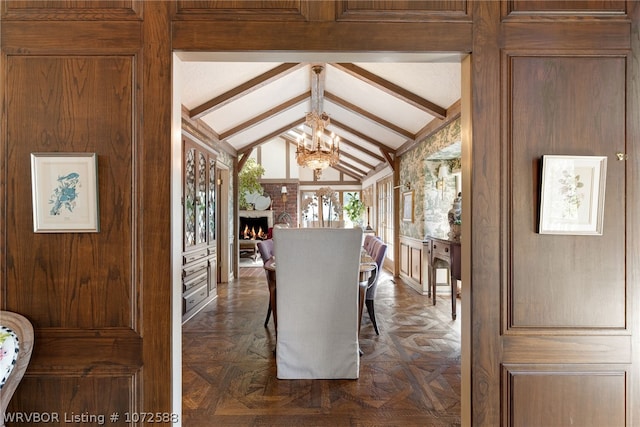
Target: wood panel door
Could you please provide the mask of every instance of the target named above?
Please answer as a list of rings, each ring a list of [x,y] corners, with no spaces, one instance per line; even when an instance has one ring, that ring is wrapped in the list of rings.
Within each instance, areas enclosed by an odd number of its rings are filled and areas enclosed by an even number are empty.
[[[637,272],[630,269],[630,260],[637,256],[632,250],[630,230],[636,229],[637,176],[633,169],[638,160],[630,136],[637,138],[637,101],[629,102],[630,97],[637,97],[637,66],[632,56],[630,27],[616,11],[588,10],[596,3],[517,1],[518,12],[508,9],[515,4],[486,3],[474,10],[474,19],[494,23],[474,47],[473,151],[467,167],[473,180],[471,215],[472,357],[472,425],[541,426],[628,426],[638,424],[638,360],[632,349],[638,344],[638,293]],[[603,234],[599,235],[540,234],[541,168],[543,155],[605,156],[607,160]],[[578,171],[570,173],[574,183],[589,178]],[[546,14],[544,20],[538,8],[561,7]],[[586,22],[579,22],[577,15],[587,16]],[[618,160],[617,152],[631,160]]]

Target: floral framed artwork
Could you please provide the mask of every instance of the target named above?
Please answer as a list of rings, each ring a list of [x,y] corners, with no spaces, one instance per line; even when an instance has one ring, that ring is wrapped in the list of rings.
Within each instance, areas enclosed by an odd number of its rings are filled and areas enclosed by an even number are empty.
[[[413,222],[414,220],[413,214],[414,210],[413,195],[413,190],[402,193],[402,220],[408,222]]]
[[[539,234],[590,235],[602,235],[603,229],[603,223],[607,158],[603,156],[582,156],[546,155],[542,158],[542,173]]]
[[[31,168],[34,233],[99,232],[99,224],[97,168],[97,157],[95,153],[31,153]]]

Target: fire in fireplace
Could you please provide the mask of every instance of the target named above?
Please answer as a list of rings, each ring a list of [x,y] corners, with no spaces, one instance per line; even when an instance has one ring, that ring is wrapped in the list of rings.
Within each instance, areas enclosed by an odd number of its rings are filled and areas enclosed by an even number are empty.
[[[267,239],[268,235],[268,217],[255,217],[257,218],[240,217],[240,226],[239,228],[240,232],[239,239],[246,240],[262,240]]]

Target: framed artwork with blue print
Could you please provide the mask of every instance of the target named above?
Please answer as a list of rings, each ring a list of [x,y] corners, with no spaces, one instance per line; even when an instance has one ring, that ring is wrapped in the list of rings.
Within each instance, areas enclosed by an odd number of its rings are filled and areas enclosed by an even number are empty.
[[[31,153],[31,167],[34,233],[99,232],[99,223],[97,165],[97,157],[95,153]]]

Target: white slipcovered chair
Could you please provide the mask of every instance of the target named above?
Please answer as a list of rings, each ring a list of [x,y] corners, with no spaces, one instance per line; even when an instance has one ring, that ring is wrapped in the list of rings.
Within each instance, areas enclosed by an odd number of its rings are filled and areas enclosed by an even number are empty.
[[[278,326],[276,350],[277,378],[282,379],[354,379],[359,377],[359,348],[358,341],[359,303],[359,272],[362,232],[360,228],[349,229],[307,228],[303,229],[280,229],[274,231],[275,251],[278,255],[276,262]]]
[[[17,313],[6,311],[0,311],[0,426],[4,427],[5,411],[13,395],[25,372],[30,361],[34,337],[34,333],[32,325],[27,318]]]

